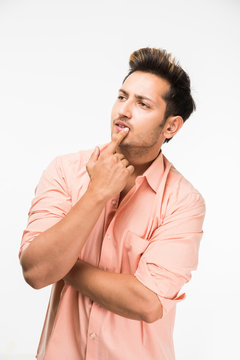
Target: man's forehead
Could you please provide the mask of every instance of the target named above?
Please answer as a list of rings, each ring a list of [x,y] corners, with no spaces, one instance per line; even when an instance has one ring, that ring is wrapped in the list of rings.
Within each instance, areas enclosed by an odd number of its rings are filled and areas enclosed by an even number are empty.
[[[126,79],[119,90],[131,95],[136,95],[140,97],[150,98],[153,102],[158,102],[159,100],[163,100],[164,96],[170,89],[170,85],[168,81],[154,74],[140,71],[136,71],[129,75]]]

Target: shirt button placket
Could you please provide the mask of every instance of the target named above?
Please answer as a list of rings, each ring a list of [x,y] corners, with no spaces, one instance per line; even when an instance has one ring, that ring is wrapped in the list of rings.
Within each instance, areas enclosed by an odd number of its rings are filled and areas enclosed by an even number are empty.
[[[101,308],[97,303],[93,302],[93,303],[90,314],[89,321],[87,344],[86,355],[85,360],[89,360],[96,359],[103,360],[99,358],[99,351],[98,353],[100,337],[99,336],[101,329],[105,309]]]

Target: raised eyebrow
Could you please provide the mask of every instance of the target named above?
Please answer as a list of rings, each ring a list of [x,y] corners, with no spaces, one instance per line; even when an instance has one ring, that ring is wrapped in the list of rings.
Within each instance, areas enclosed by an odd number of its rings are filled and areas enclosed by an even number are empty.
[[[121,89],[118,90],[118,91],[123,93],[128,96],[129,95],[125,90]]]
[[[147,100],[151,102],[156,105],[154,101],[147,97],[140,95],[135,94],[135,97],[140,100]],[[129,95],[128,92],[123,89],[119,89],[119,92],[121,92],[125,94],[127,96]]]

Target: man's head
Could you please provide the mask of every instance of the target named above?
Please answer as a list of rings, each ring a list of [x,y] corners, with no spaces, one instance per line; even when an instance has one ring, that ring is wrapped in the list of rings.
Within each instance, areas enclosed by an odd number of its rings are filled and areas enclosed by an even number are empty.
[[[122,82],[124,83],[128,76],[137,70],[154,74],[165,80],[169,83],[170,87],[169,91],[163,96],[167,104],[164,120],[166,121],[169,116],[174,116],[178,115],[182,117],[184,123],[196,108],[194,101],[191,94],[190,79],[186,72],[185,72],[171,55],[165,49],[147,48],[146,47],[133,52],[130,56],[129,63],[130,68],[128,73]],[[169,142],[171,138],[165,140],[165,142]]]
[[[129,63],[130,67],[128,74],[124,79],[117,99],[112,110],[112,134],[120,130],[118,126],[121,121],[130,128],[128,135],[122,140],[121,147],[142,148],[142,151],[150,151],[150,148],[160,148],[163,142],[168,142],[176,133],[195,108],[195,105],[191,95],[189,77],[185,72],[166,51],[153,48],[144,48],[133,52],[130,57]]]

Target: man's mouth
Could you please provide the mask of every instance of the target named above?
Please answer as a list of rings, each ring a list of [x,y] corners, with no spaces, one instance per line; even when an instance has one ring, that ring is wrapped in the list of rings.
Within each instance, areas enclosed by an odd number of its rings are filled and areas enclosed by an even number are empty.
[[[127,129],[131,130],[130,129],[128,125],[121,121],[119,121],[115,123],[115,125],[118,131],[122,131],[127,128]]]

